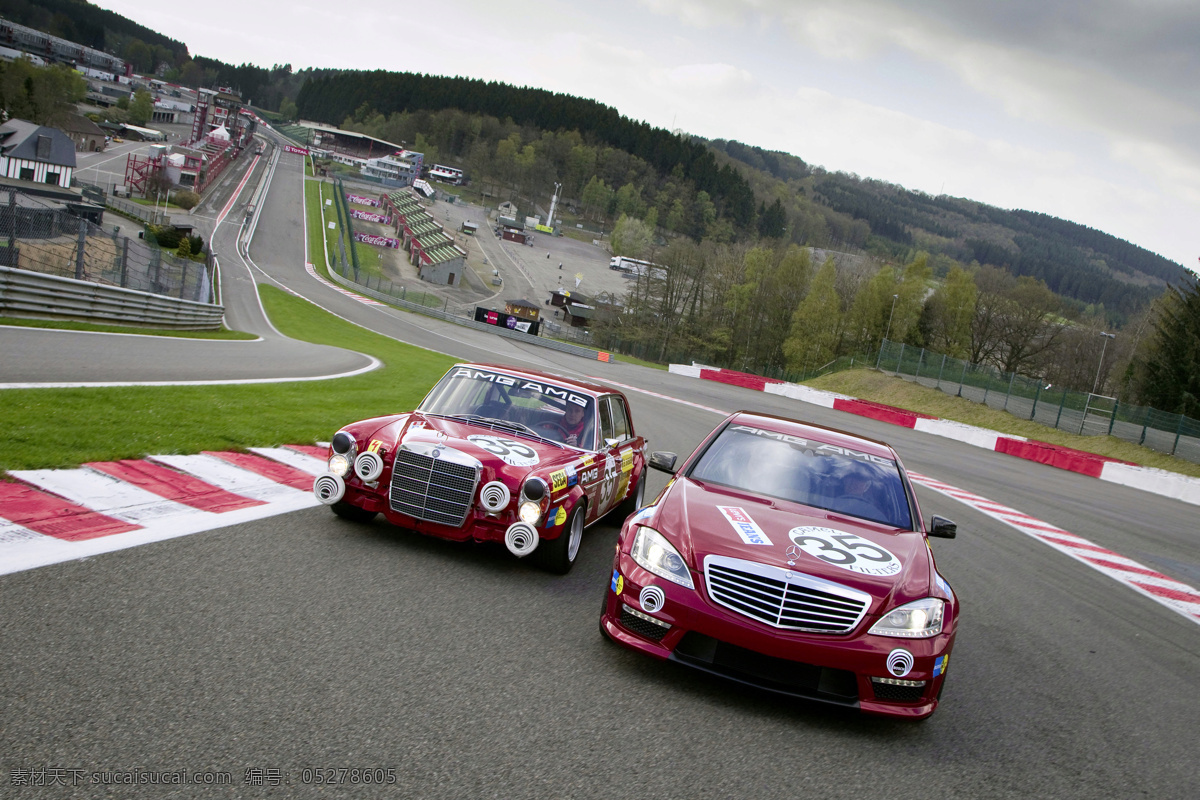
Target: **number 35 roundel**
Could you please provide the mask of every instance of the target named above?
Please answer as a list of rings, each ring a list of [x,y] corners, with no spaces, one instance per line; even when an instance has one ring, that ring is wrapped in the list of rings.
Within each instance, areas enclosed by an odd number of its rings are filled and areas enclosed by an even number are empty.
[[[821,527],[797,527],[788,532],[789,537],[796,546],[809,555],[835,566],[865,575],[886,576],[896,575],[902,568],[898,558],[885,548],[854,534]]]

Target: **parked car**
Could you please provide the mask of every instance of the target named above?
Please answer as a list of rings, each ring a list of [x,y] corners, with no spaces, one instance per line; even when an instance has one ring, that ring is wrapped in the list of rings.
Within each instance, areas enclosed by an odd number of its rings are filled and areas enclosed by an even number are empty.
[[[896,452],[885,443],[788,419],[740,411],[723,421],[676,471],[674,453],[653,453],[648,463],[674,476],[657,499],[624,522],[600,627],[604,635],[630,649],[773,692],[896,717],[924,718],[936,711],[954,641],[959,609],[955,594],[937,569],[927,536],[954,538],[956,525],[935,515],[926,530],[913,488]]]
[[[542,373],[484,364],[460,364],[452,368],[432,389],[415,411],[360,421],[343,427],[331,439],[327,473],[316,479],[313,493],[340,517],[357,522],[369,522],[381,513],[392,524],[449,540],[502,541],[516,557],[530,556],[549,572],[567,573],[577,558],[584,529],[610,512],[628,516],[643,502],[645,485],[645,441],[635,433],[626,396],[614,389]]]

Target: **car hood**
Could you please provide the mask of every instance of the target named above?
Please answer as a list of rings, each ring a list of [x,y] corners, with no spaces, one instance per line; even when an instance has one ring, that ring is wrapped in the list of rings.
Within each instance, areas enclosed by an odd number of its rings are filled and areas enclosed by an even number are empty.
[[[650,510],[642,521],[667,536],[694,571],[703,574],[705,558],[711,555],[742,559],[817,577],[866,592],[874,598],[868,614],[880,614],[895,606],[931,595],[932,560],[923,533],[904,531],[794,503],[750,494],[681,477],[676,478],[656,508]]]
[[[390,451],[405,445],[427,452],[452,450],[476,460],[482,464],[485,472],[484,481],[503,475],[520,477],[579,457],[580,451],[516,433],[511,430],[421,414],[415,412],[393,420],[376,431],[370,438],[380,442]]]

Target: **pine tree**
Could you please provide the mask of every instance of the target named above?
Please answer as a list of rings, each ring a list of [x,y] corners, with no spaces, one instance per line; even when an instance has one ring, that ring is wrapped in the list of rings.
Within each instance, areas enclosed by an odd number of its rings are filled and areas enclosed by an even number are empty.
[[[1160,410],[1182,414],[1194,418],[1200,418],[1200,284],[1194,282],[1183,288],[1173,287],[1163,299],[1155,326],[1155,337],[1145,369],[1146,378],[1141,393],[1147,403]]]

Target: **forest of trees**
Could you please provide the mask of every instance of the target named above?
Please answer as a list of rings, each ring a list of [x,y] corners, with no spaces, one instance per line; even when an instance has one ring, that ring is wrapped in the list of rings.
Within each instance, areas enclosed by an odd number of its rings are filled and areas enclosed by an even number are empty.
[[[954,263],[941,281],[934,281],[930,255],[920,252],[900,268],[870,260],[827,259],[814,264],[811,249],[783,243],[730,244],[677,240],[651,255],[662,268],[640,276],[624,301],[624,307],[596,330],[601,346],[634,351],[654,360],[693,360],[745,371],[771,375],[812,373],[841,356],[871,356],[885,337],[1009,371],[1041,375],[1060,385],[1089,390],[1101,345],[1102,321],[1093,317],[1066,321],[1064,304],[1042,281],[988,266],[969,269]],[[1132,342],[1109,348],[1109,372],[1129,358]]]
[[[0,63],[0,106],[6,118],[16,118],[43,125],[60,126],[77,113],[77,103],[86,96],[86,82],[79,74],[62,65],[38,67],[26,60],[20,59],[9,63]]]
[[[297,103],[301,117],[336,124],[366,108],[385,117],[398,112],[454,110],[512,121],[517,125],[554,133],[578,133],[589,146],[606,146],[641,160],[662,174],[671,174],[708,197],[718,218],[728,220],[737,232],[752,230],[757,205],[753,191],[739,171],[728,165],[719,165],[712,151],[701,143],[620,115],[616,110],[592,100],[482,80],[379,71],[343,73],[309,80],[302,88]]]

